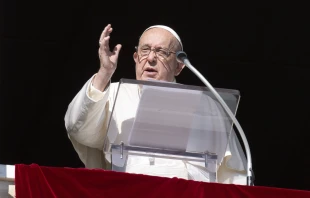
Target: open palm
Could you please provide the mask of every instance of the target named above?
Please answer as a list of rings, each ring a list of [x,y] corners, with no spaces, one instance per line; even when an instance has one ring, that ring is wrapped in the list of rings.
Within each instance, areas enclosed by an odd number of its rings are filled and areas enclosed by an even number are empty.
[[[119,53],[122,46],[119,44],[114,47],[113,51],[110,51],[109,43],[110,35],[110,34],[112,31],[113,30],[110,24],[108,24],[103,31],[100,37],[99,44],[100,45],[99,49],[100,67],[102,67],[109,71],[113,72],[116,69],[118,60]]]

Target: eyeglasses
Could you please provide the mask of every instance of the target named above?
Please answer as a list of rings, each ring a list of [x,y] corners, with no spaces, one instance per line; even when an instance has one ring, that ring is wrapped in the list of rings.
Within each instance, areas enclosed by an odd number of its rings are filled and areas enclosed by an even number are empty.
[[[139,53],[140,59],[144,59],[144,58],[148,57],[151,51],[155,51],[154,52],[157,58],[167,59],[170,55],[171,54],[176,54],[176,52],[168,50],[169,49],[161,48],[154,48],[152,49],[151,47],[147,46],[143,46],[139,48],[136,45],[135,49],[136,48],[138,55]]]

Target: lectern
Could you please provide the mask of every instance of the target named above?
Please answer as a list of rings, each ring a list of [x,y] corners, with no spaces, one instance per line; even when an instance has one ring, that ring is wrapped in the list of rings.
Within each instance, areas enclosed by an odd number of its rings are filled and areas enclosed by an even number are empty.
[[[227,148],[233,129],[233,122],[207,87],[187,85],[176,83],[164,82],[151,80],[145,81],[126,79],[121,79],[118,84],[118,88],[115,96],[112,110],[108,125],[108,130],[105,138],[103,150],[107,159],[111,165],[110,169],[116,171],[171,177],[178,177],[192,180],[201,181],[217,182],[217,171],[225,155]],[[224,89],[216,89],[229,107],[236,114],[240,98],[239,90]],[[129,106],[124,105],[123,100],[131,100],[138,101]],[[127,93],[134,90],[138,91],[138,99]],[[117,121],[121,117],[122,122]]]

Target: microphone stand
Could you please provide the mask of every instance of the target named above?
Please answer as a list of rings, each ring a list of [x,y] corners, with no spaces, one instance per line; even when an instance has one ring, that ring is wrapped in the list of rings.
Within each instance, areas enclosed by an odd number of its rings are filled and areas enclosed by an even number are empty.
[[[187,57],[186,53],[182,51],[176,52],[176,56],[178,61],[183,63],[201,80],[211,91],[222,105],[230,117],[237,128],[244,144],[247,158],[247,171],[246,169],[247,175],[247,185],[249,186],[253,186],[254,184],[254,179],[252,167],[252,161],[251,154],[248,142],[243,130],[237,119],[236,119],[234,115],[225,102],[217,92],[212,86],[204,77],[201,73],[193,67]]]

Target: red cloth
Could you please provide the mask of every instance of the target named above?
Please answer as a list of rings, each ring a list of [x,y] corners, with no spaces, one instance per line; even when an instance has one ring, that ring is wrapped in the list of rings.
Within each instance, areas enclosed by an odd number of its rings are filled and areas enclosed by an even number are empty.
[[[169,197],[186,198],[191,197],[200,198],[204,197],[215,198],[241,198],[245,197],[250,198],[268,198],[283,197],[288,198],[292,197],[303,198],[310,198],[310,191],[293,190],[287,189],[253,186],[244,186],[228,184],[206,183],[174,178],[167,178],[144,175],[115,172],[96,169],[72,168],[45,167],[34,164],[29,165],[17,164],[15,167],[15,185],[17,198],[74,198],[101,198],[105,197],[118,198],[133,197],[137,198],[144,197],[150,198]]]

